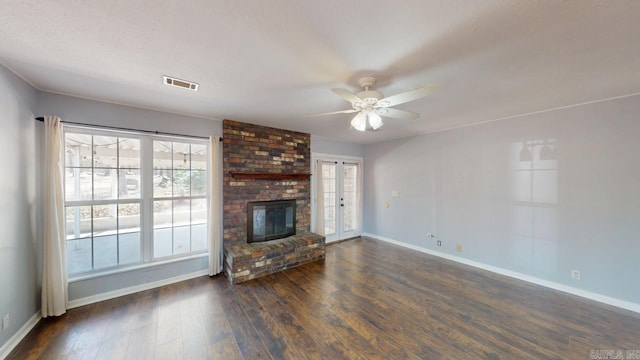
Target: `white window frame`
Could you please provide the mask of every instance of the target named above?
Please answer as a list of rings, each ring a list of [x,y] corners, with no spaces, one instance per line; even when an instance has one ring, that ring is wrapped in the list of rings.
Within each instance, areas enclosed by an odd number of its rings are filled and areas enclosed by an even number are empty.
[[[358,177],[359,195],[359,200],[357,206],[359,212],[358,214],[357,225],[353,232],[353,236],[357,237],[362,234],[363,212],[363,208],[364,190],[363,186],[364,182],[363,159],[364,158],[360,157],[320,153],[312,153],[311,161],[313,172],[315,172],[315,164],[317,160],[327,159],[339,161],[346,163],[352,163],[358,165],[360,173]],[[311,179],[311,208],[314,212],[316,199],[316,181],[318,181],[319,175],[317,174],[312,174]],[[311,220],[311,229],[315,228],[315,217],[312,213]],[[328,243],[337,241],[341,240],[331,240],[333,241],[328,241]]]
[[[68,275],[69,281],[78,281],[146,267],[155,266],[159,264],[185,260],[200,257],[208,256],[208,247],[202,250],[157,258],[153,258],[154,245],[153,198],[153,141],[169,141],[205,145],[207,153],[206,176],[206,182],[210,184],[211,166],[208,155],[211,151],[208,140],[194,137],[175,135],[159,135],[127,130],[114,130],[92,126],[64,125],[65,148],[67,133],[75,133],[98,136],[107,136],[140,139],[140,185],[141,189],[140,198],[128,199],[88,200],[67,200],[65,191],[65,215],[67,206],[84,206],[112,204],[140,203],[140,235],[141,261],[134,263],[87,271]],[[210,197],[210,190],[207,186],[204,196],[194,196],[177,197],[173,199],[194,198],[204,198],[206,202],[206,208],[209,209]],[[66,150],[65,152],[65,168],[66,166]],[[66,189],[66,177],[64,188]],[[206,218],[208,224],[208,214]]]
[[[153,238],[154,234],[153,209],[153,201],[163,201],[179,200],[199,198],[206,201],[205,207],[208,212],[209,206],[210,190],[207,188],[204,196],[175,196],[155,198],[153,192],[153,141],[166,141],[205,145],[207,150],[207,155],[210,151],[207,140],[200,140],[192,138],[174,137],[161,136],[151,135],[149,145],[145,148],[149,148],[150,164],[149,170],[150,175],[143,179],[148,182],[143,190],[144,194],[144,199],[150,202],[149,207],[144,209],[149,209],[149,215],[146,220],[149,221],[149,227],[144,229],[150,229],[151,233],[149,236],[151,239],[149,246],[144,248],[149,250],[142,253],[149,256],[144,258],[146,262],[163,261],[181,258],[204,253],[208,253],[208,242],[206,242],[207,247],[202,250],[180,254],[176,254],[157,258],[153,257],[154,250],[153,246],[154,242]],[[210,164],[207,159],[207,166],[205,170],[206,176],[205,180],[206,184],[210,183],[209,178],[209,172]],[[207,221],[204,225],[208,229],[208,219],[206,216]],[[206,155],[206,159],[210,158]]]

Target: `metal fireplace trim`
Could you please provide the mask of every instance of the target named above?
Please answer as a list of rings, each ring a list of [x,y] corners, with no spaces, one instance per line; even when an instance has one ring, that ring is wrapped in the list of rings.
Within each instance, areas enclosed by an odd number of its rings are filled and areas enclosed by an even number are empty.
[[[279,200],[259,201],[247,202],[247,243],[263,242],[287,237],[291,236],[296,234],[296,220],[297,216],[296,211],[296,199],[291,199],[289,200]],[[266,206],[282,206],[286,207],[291,206],[293,211],[292,230],[285,234],[280,234],[276,235],[266,236],[264,240],[256,241],[251,241],[253,238],[253,215],[255,206]]]

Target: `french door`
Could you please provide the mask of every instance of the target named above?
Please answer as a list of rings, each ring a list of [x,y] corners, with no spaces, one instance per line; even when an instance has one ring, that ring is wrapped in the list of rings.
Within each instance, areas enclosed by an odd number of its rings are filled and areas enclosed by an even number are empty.
[[[327,242],[332,242],[359,236],[362,213],[361,191],[362,183],[362,159],[356,158],[317,156],[314,160],[316,172],[314,181],[322,180],[321,195],[317,192],[321,189],[315,183],[313,198],[315,203],[312,209],[318,209],[318,203],[321,202],[324,215],[324,234]],[[317,174],[319,169],[318,164],[321,164],[321,177]]]

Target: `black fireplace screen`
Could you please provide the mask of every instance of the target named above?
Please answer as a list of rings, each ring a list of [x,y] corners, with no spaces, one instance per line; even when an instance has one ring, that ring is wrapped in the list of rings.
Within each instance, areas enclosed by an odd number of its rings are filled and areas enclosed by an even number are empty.
[[[247,223],[247,241],[248,243],[272,240],[290,236],[295,234],[296,224],[296,204],[295,200],[278,200],[273,201],[249,202],[247,208],[248,212]]]

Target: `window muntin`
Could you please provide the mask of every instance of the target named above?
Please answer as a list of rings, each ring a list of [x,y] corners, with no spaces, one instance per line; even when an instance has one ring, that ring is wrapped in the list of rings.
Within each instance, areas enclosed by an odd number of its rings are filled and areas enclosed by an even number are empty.
[[[322,177],[324,193],[324,198],[323,202],[324,206],[324,213],[325,217],[324,221],[325,225],[325,235],[331,235],[336,233],[336,224],[337,220],[336,207],[336,175],[337,167],[336,163],[330,162],[322,162]]]
[[[343,172],[344,170],[343,180],[343,231],[347,232],[356,230],[357,198],[357,180],[358,164],[343,163]]]
[[[153,193],[154,225],[154,257],[158,258],[206,250],[206,151],[206,146],[202,144],[187,143],[179,141],[153,141],[153,177],[154,189]]]
[[[72,128],[65,131],[65,201],[66,213],[67,269],[70,276],[86,273],[99,272],[124,266],[138,264],[172,256],[183,256],[206,251],[207,207],[207,145],[201,141],[183,139],[159,140],[155,137],[117,132]],[[151,214],[149,225],[145,225],[144,214]],[[152,191],[144,192],[145,183],[151,185]],[[168,147],[169,151],[155,151]],[[154,150],[145,152],[144,147]],[[151,249],[147,255],[144,249]]]

